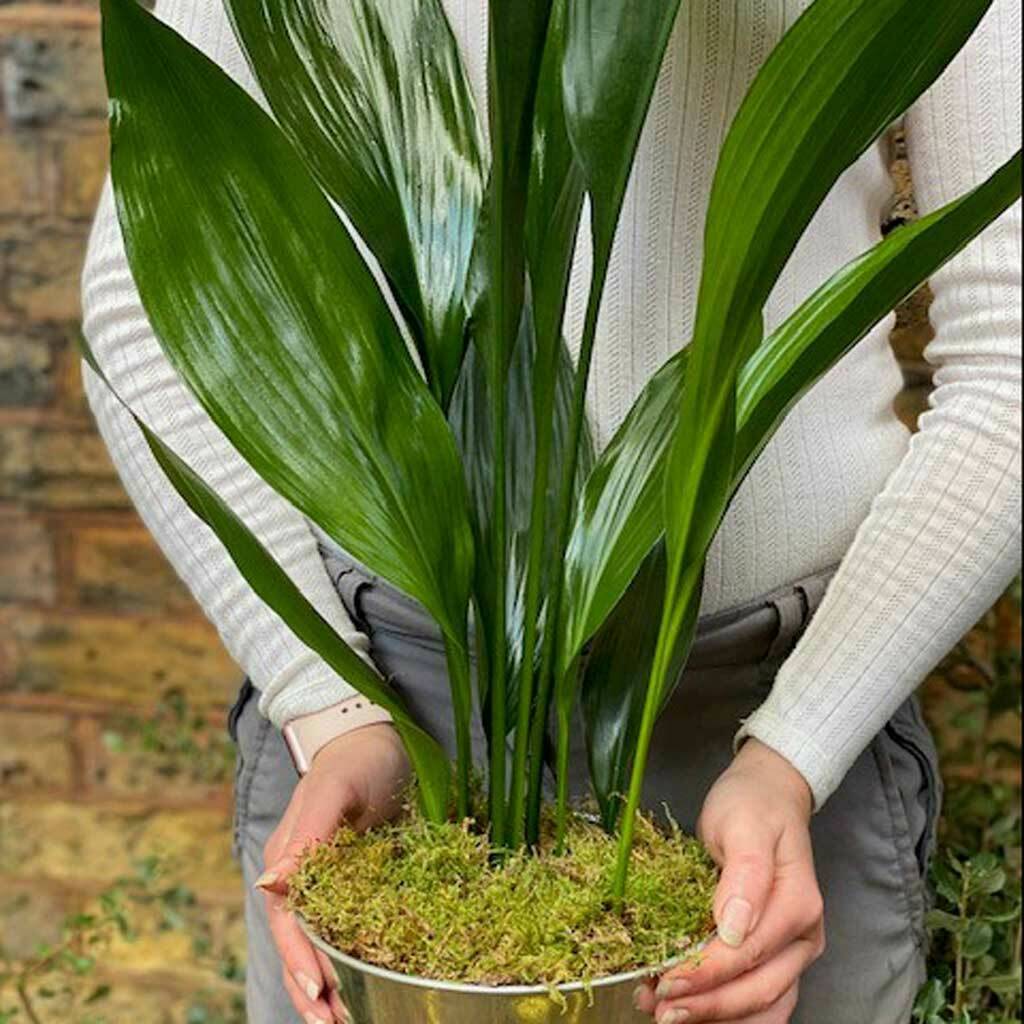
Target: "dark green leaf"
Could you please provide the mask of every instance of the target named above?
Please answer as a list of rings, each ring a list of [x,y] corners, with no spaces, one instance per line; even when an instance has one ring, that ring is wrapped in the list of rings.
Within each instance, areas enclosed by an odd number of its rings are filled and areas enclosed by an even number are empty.
[[[597,634],[583,665],[580,697],[585,726],[591,781],[604,826],[610,833],[616,829],[625,796],[657,642],[661,608],[665,591],[665,550],[660,542],[649,555],[617,606]],[[697,624],[696,605],[694,613],[682,632],[670,672],[673,683],[681,676]]]
[[[528,319],[522,329],[508,373],[506,472],[508,483],[506,494],[508,581],[506,594],[509,679],[514,681],[518,673],[524,628],[524,590],[535,460],[537,424],[532,386],[535,374],[536,341]],[[477,537],[487,537],[493,508],[493,442],[486,370],[481,359],[472,346],[451,404],[450,419],[466,470]],[[554,376],[550,484],[547,494],[550,518],[557,499],[556,483],[566,452],[573,372],[570,357],[561,342]],[[489,547],[479,543],[476,588],[479,614],[487,631],[494,618],[494,578]],[[581,459],[587,470],[592,464],[592,445],[588,434]],[[545,558],[545,581],[554,567],[553,558]],[[510,686],[510,710],[516,710],[515,685]],[[554,538],[547,536],[546,552],[553,554]]]
[[[445,407],[461,367],[466,336],[465,285],[486,175],[482,139],[471,93],[456,44],[439,0],[228,0],[236,31],[274,114],[327,191],[344,210],[379,261],[407,318],[429,382]]]
[[[565,559],[564,609],[560,637],[559,671],[562,675],[622,598],[639,569],[663,535],[663,518],[660,503],[665,462],[675,426],[675,415],[685,381],[688,354],[684,351],[669,361],[647,385],[613,439],[598,460],[583,489]]]
[[[646,0],[641,4],[610,0],[567,0],[568,13],[563,81],[566,114],[570,135],[592,204],[596,263],[610,250],[646,116],[681,0]]]
[[[135,419],[162,471],[196,516],[208,525],[224,546],[239,571],[260,598],[282,619],[295,635],[365,697],[392,713],[416,773],[424,811],[433,822],[446,819],[451,785],[451,769],[444,750],[411,717],[399,699],[367,662],[343,641],[245,525],[201,478],[136,417]],[[83,337],[81,342],[85,359],[103,381],[110,386]],[[156,869],[154,864],[143,865],[140,870],[150,879]]]
[[[483,352],[492,381],[498,382],[512,356],[522,317],[526,271],[525,234],[534,135],[533,128],[534,110],[553,0],[493,0],[489,5],[489,117],[491,141],[491,176],[488,192],[488,212],[483,225],[482,249],[487,268],[488,290],[487,330]]]
[[[1021,156],[1019,152],[980,187],[924,219],[897,230],[861,258],[848,265],[811,296],[748,360],[738,380],[739,477],[744,474],[797,400],[886,315],[962,249],[1021,196]]]
[[[758,75],[732,125],[720,157],[706,223],[704,262],[687,388],[666,480],[666,516],[670,589],[686,564],[702,557],[731,495],[731,478],[718,463],[728,445],[735,384],[757,317],[806,227],[838,178],[937,77],[963,46],[992,2],[987,0],[816,0],[777,46]]]
[[[987,954],[992,946],[994,935],[992,926],[986,922],[975,921],[969,925],[961,941],[961,952],[968,960],[976,960]]]
[[[345,549],[425,605],[450,637],[464,644],[472,561],[472,539],[467,519],[464,482],[454,442],[441,412],[415,368],[378,287],[338,218],[281,131],[221,70],[131,0],[104,0],[104,48],[112,112],[113,178],[130,264],[149,318],[171,362],[221,429],[258,473]]]

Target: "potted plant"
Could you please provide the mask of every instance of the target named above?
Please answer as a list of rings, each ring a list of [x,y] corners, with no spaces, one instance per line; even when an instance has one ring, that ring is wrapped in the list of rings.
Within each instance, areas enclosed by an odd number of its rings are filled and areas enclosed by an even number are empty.
[[[258,473],[344,549],[422,604],[442,628],[459,746],[455,766],[372,670],[328,626],[240,521],[190,468],[140,423],[157,460],[184,499],[221,539],[243,575],[298,636],[361,692],[393,713],[416,773],[420,817],[397,830],[451,826],[499,861],[574,855],[567,771],[573,712],[583,708],[598,817],[615,849],[602,899],[609,922],[629,917],[631,852],[650,827],[637,812],[652,730],[693,643],[705,555],[740,482],[794,402],[898,304],[1020,196],[1020,154],[977,189],[934,215],[894,233],[826,283],[779,328],[766,336],[760,311],[804,230],[838,178],[941,73],[973,32],[992,0],[816,0],[773,52],[744,100],[721,154],[709,211],[698,313],[691,343],[653,378],[608,448],[596,456],[585,429],[585,392],[613,241],[639,138],[680,0],[491,0],[487,139],[439,0],[226,0],[236,32],[273,114],[272,119],[217,67],[131,0],[102,0],[114,187],[130,263],[146,310],[168,358],[215,422]],[[405,977],[332,951],[359,1021],[462,1019],[476,1022],[556,1019],[568,1003],[578,1021],[629,1020],[633,977],[576,977],[577,985],[491,988]],[[560,335],[578,226],[589,203],[594,273],[580,355],[574,366]],[[475,802],[470,741],[475,643],[477,687],[491,742],[484,801]],[[635,620],[646,624],[617,659],[586,657]],[[553,812],[544,810],[544,768],[553,759],[557,791]],[[374,260],[376,274],[336,211],[339,207]]]

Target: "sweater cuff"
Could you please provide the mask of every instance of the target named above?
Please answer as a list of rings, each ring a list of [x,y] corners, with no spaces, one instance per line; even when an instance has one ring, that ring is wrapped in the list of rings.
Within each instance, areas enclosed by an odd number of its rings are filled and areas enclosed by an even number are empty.
[[[764,705],[744,722],[734,741],[734,747],[737,751],[747,739],[755,738],[789,761],[804,778],[812,791],[815,814],[820,810],[842,782],[843,774],[833,760],[798,723],[787,719],[773,710],[769,704]]]
[[[310,650],[300,655],[264,687],[259,706],[260,713],[280,729],[293,720],[317,713],[359,695],[358,691],[325,664],[322,658]],[[364,660],[377,671],[367,651],[352,645]]]

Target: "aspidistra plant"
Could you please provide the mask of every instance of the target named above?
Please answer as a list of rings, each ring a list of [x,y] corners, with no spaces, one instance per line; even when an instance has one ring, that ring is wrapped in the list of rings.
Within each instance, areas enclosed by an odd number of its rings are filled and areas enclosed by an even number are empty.
[[[816,0],[774,50],[735,118],[720,158],[707,220],[702,283],[693,337],[651,381],[607,449],[595,458],[586,424],[587,384],[612,249],[636,149],[681,0],[490,0],[488,114],[481,118],[440,0],[225,0],[270,114],[198,51],[131,0],[103,0],[105,58],[111,103],[112,177],[127,254],[145,308],[166,355],[212,419],[261,477],[344,549],[422,604],[439,624],[447,650],[457,746],[455,767],[372,670],[336,635],[230,508],[142,422],[144,437],[172,484],[221,541],[255,591],[307,645],[366,696],[392,710],[416,771],[424,815],[436,822],[471,813],[471,716],[481,708],[490,746],[486,821],[496,850],[537,846],[548,767],[554,764],[559,845],[567,823],[570,722],[578,705],[586,722],[592,784],[606,827],[622,838],[612,898],[624,898],[633,831],[653,728],[685,665],[695,635],[705,558],[736,489],[792,405],[895,306],[980,233],[1021,194],[1020,155],[951,206],[893,234],[836,275],[766,338],[760,312],[800,237],[839,176],[934,82],[975,30],[992,0]],[[591,217],[594,273],[578,358],[570,359],[562,334],[571,269],[584,209]]]

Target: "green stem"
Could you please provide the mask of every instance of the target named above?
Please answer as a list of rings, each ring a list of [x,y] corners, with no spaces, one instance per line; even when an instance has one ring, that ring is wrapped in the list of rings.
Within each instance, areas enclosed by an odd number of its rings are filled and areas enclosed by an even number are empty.
[[[524,614],[524,638],[522,656],[520,691],[511,794],[510,831],[511,847],[516,849],[524,845],[526,838],[527,777],[531,718],[536,675],[535,659],[538,635],[541,587],[544,567],[546,509],[553,431],[552,409],[554,388],[545,386],[544,392],[538,396],[536,412],[537,430],[534,477],[529,532],[530,541]],[[553,373],[546,376],[553,379]]]
[[[557,543],[553,557],[556,568],[564,564],[564,553],[568,544],[583,429],[585,420],[587,391],[602,297],[609,269],[610,245],[599,248],[595,243],[595,252],[600,251],[601,257],[595,259],[588,309],[575,378],[572,413],[566,456],[561,482],[555,535]],[[534,843],[539,832],[540,816],[543,793],[544,749],[555,679],[556,638],[560,628],[562,596],[564,577],[561,571],[555,571],[550,589],[546,627],[542,651],[539,697],[533,719],[530,742],[530,781],[528,801],[527,840]]]
[[[958,1019],[962,1013],[966,1003],[966,982],[965,971],[967,962],[963,950],[963,936],[958,934],[955,939],[956,952],[955,971],[954,1017]],[[959,911],[961,921],[966,923],[969,918],[969,868],[965,867],[962,884]]]
[[[507,611],[506,476],[506,399],[504,387],[498,387],[491,398],[495,410],[494,433],[494,471],[493,550],[495,601],[493,623],[493,646],[490,658],[490,677],[489,681],[491,738],[490,749],[490,813],[492,841],[496,844],[503,844],[506,834],[507,791],[507,638],[506,633]]]
[[[556,823],[556,855],[560,856],[564,854],[568,829],[570,788],[569,781],[571,726],[571,714],[558,714],[558,740],[556,776],[557,780]]]
[[[667,585],[664,612],[643,711],[626,804],[621,823],[619,844],[612,893],[613,904],[619,911],[624,904],[636,827],[653,734],[660,712],[673,659],[673,650],[691,601],[698,599],[696,582],[700,577],[700,573],[687,573],[680,587],[672,578]]]
[[[456,810],[458,821],[464,821],[471,813],[472,767],[472,753],[471,730],[472,704],[471,675],[468,646],[454,642],[446,637],[445,642],[447,663],[452,695],[456,735]]]

